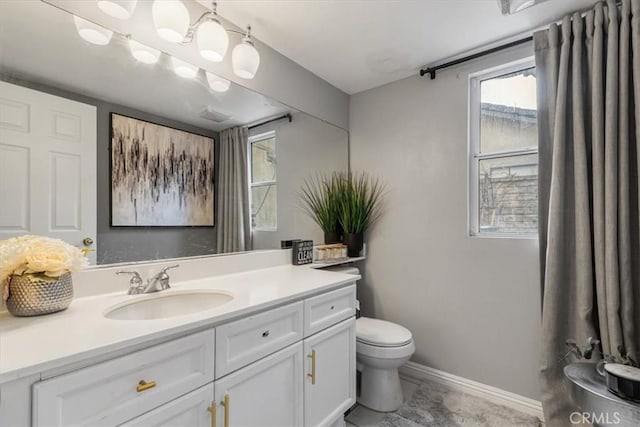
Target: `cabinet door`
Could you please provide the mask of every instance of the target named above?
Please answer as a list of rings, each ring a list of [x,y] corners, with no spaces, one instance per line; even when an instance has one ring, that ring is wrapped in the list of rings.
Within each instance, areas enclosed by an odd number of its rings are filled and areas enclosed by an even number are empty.
[[[343,415],[345,411],[355,403],[356,347],[355,318],[351,318],[308,338],[304,342],[305,359],[304,406],[306,427],[325,426],[330,425]]]
[[[222,378],[215,381],[215,396],[217,404],[217,425],[221,427],[274,427],[301,426],[303,421],[303,403],[302,399],[303,383],[303,345],[301,341]]]
[[[128,427],[175,427],[179,426],[200,427],[208,427],[213,425],[211,420],[214,391],[213,383],[209,384],[161,406],[122,425]]]

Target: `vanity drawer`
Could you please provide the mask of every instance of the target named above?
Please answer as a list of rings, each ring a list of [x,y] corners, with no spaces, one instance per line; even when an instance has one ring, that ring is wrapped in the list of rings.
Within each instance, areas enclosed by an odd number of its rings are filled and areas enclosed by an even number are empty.
[[[304,301],[304,336],[307,337],[350,317],[355,315],[356,289],[355,284],[350,286],[334,291],[310,298]]]
[[[113,426],[131,419],[212,381],[214,377],[214,330],[208,330],[146,349],[35,384],[33,388],[33,426]],[[151,385],[155,381],[155,386],[145,388],[139,385],[142,380]]]
[[[303,302],[288,305],[220,326],[216,328],[216,379],[223,376],[302,339],[303,335],[302,315]]]

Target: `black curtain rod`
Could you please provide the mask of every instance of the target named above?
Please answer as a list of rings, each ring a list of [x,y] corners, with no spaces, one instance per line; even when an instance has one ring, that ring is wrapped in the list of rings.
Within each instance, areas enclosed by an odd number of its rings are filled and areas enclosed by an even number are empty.
[[[533,41],[533,35],[525,38],[508,43],[458,59],[439,65],[422,69],[419,71],[420,76],[424,76],[425,74],[429,74],[431,80],[435,80],[437,71],[479,58],[497,52],[526,43]]]
[[[533,41],[533,35],[525,38],[521,39],[483,51],[474,54],[436,66],[424,68],[420,70],[419,74],[421,77],[428,73],[431,80],[435,80],[437,71],[466,62],[503,50],[529,42]],[[616,0],[615,4],[620,7],[622,3],[622,0]],[[582,14],[586,13],[584,10]]]
[[[248,127],[248,129],[252,129],[270,123],[281,120],[287,118],[289,123],[292,122],[292,115],[289,113],[286,114],[263,122],[261,122]]]

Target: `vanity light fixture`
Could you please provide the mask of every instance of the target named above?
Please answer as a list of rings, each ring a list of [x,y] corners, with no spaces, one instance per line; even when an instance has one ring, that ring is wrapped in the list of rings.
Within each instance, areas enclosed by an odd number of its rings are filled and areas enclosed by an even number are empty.
[[[145,45],[134,40],[129,38],[128,40],[131,53],[134,57],[134,58],[143,63],[148,64],[153,64],[158,62],[161,52],[158,50]]]
[[[213,1],[211,10],[204,13],[191,26],[189,11],[181,0],[152,0],[152,18],[157,34],[163,39],[174,43],[187,44],[196,40],[198,49],[202,57],[212,62],[221,62],[225,57],[229,43],[229,31],[243,36],[242,41],[233,48],[231,61],[233,72],[239,77],[245,79],[254,79],[260,64],[260,56],[254,45],[251,35],[251,26],[247,26],[246,31],[242,32],[231,29],[225,29],[220,22],[217,12],[217,2]],[[80,36],[89,42],[100,45],[108,44],[113,34],[112,31],[79,17],[73,17]],[[111,16],[125,20],[131,16],[137,4],[137,0],[96,0],[100,9]],[[147,64],[152,64],[158,61],[160,54],[159,50],[149,47],[129,38],[129,45],[132,55],[138,60]],[[176,58],[172,57],[174,71],[180,76],[186,78],[193,78],[197,75],[198,67]],[[207,77],[212,91],[224,92],[229,89],[230,82],[208,72]]]
[[[198,67],[185,61],[179,59],[175,57],[171,57],[171,59],[174,71],[178,76],[191,79],[196,77],[198,72]]]
[[[113,34],[113,31],[107,29],[99,25],[74,15],[73,17],[76,28],[80,36],[85,40],[93,44],[100,45],[107,45],[110,41]]]
[[[228,32],[238,33],[244,36],[241,43],[235,46],[232,53],[232,67],[235,74],[244,79],[253,79],[260,65],[260,56],[251,39],[251,29],[249,25],[245,33],[233,30],[227,30],[221,25],[217,12],[217,2],[213,0],[211,10],[202,14],[193,24],[189,25],[189,14],[187,9],[180,0],[154,0],[152,7],[153,19],[158,35],[164,39],[176,43],[189,44],[195,37],[198,49],[202,57],[212,62],[221,62],[226,54],[229,42]]]
[[[177,43],[182,43],[189,30],[189,24],[190,18],[188,10],[182,2],[178,0],[154,0],[152,7],[152,12],[153,22],[157,32],[160,37],[170,42]]]
[[[225,92],[229,90],[230,86],[230,81],[207,71],[206,76],[208,83],[211,89],[216,92]]]
[[[98,7],[105,13],[113,17],[118,19],[125,20],[130,18],[136,6],[138,0],[98,0],[97,3]]]
[[[212,12],[206,12],[193,26],[197,26],[196,35],[198,48],[202,57],[213,62],[220,62],[223,60],[227,50],[229,41],[228,33],[221,24],[218,18],[217,11],[217,4],[214,0],[212,7]]]
[[[255,48],[251,39],[251,26],[248,26],[244,37],[241,43],[235,46],[232,52],[232,67],[235,74],[244,79],[253,79],[258,69],[260,62],[260,57],[258,52]]]

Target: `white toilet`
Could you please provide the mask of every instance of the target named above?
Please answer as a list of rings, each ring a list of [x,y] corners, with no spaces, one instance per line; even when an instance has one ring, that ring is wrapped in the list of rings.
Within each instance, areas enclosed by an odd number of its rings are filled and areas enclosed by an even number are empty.
[[[403,402],[403,395],[398,372],[398,368],[408,361],[416,348],[410,331],[406,328],[391,322],[365,317],[361,317],[356,320],[356,354],[358,369],[361,375],[360,384],[360,393],[357,398],[358,403],[373,410],[381,412],[389,412],[397,410]],[[349,274],[359,274],[359,270],[354,267],[339,267],[331,270]]]

